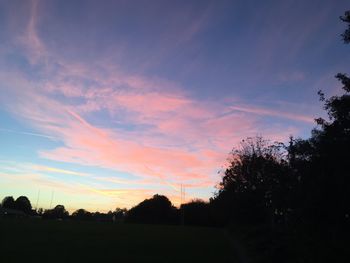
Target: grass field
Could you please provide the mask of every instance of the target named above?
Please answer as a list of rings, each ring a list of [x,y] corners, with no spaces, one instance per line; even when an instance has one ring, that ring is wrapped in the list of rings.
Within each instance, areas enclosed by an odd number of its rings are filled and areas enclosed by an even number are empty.
[[[105,223],[33,220],[0,220],[0,262],[8,263],[13,262],[164,262],[231,262],[232,257],[228,238],[223,229],[195,227],[169,226],[114,224]]]

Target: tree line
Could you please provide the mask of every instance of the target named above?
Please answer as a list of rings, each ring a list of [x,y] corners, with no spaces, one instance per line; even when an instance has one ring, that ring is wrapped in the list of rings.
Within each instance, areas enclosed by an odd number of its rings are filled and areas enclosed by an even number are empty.
[[[0,208],[5,211],[7,217],[39,217],[43,219],[66,220],[96,221],[115,222],[137,223],[152,224],[175,224],[205,225],[209,226],[211,223],[206,216],[209,203],[199,200],[193,200],[187,204],[183,204],[180,208],[176,208],[167,197],[163,195],[155,194],[154,196],[143,201],[129,210],[125,208],[117,208],[113,211],[108,211],[107,213],[97,212],[90,212],[84,209],[78,209],[71,214],[65,209],[64,205],[57,205],[51,209],[33,209],[30,200],[25,196],[20,196],[15,200],[12,196],[8,196],[3,199]],[[186,211],[186,221],[183,220],[183,211]]]

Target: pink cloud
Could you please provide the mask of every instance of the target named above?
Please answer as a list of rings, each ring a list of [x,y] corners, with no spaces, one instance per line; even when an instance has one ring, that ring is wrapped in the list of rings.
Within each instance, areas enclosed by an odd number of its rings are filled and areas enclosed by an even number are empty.
[[[289,112],[286,112],[264,108],[259,107],[261,108],[256,107],[239,105],[235,105],[230,107],[232,110],[244,112],[251,113],[259,115],[272,116],[284,118],[299,121],[310,123],[314,123],[314,118],[311,118],[313,117],[307,115],[297,114]]]
[[[96,105],[89,111],[80,112],[86,116],[104,107],[112,111],[122,109],[129,113],[125,116],[113,115],[112,119],[121,117],[124,123],[149,124],[148,128],[138,131],[137,134],[107,127],[99,127],[95,126],[78,113],[82,105],[66,105],[45,95],[39,95],[36,89],[27,91],[15,107],[18,114],[27,118],[38,129],[44,133],[60,139],[64,145],[52,150],[40,151],[40,157],[52,160],[98,166],[131,173],[146,179],[151,178],[152,182],[170,186],[174,183],[187,182],[189,187],[201,186],[206,187],[211,181],[214,186],[216,172],[225,161],[225,156],[238,141],[248,135],[257,135],[256,118],[248,117],[247,113],[275,115],[305,121],[303,117],[286,114],[276,113],[270,110],[244,107],[234,108],[237,112],[232,112],[232,107],[227,107],[218,103],[199,102],[177,92],[173,95],[170,91],[156,93],[152,91],[143,90],[142,94],[128,90],[119,96],[117,89],[102,89],[100,93],[98,87],[94,92],[95,97],[88,93],[77,93],[78,97],[87,100]],[[59,88],[65,85],[55,86],[55,81],[50,84]]]
[[[270,109],[247,106],[236,102],[234,106],[227,102],[199,101],[181,91],[181,88],[174,84],[166,86],[166,82],[149,80],[145,77],[137,77],[143,84],[132,83],[133,88],[126,84],[127,74],[120,74],[109,79],[107,78],[100,84],[102,77],[99,73],[92,73],[93,69],[79,65],[76,70],[66,70],[69,66],[52,78],[48,78],[45,83],[38,85],[22,80],[26,89],[16,93],[16,99],[11,107],[18,116],[25,119],[41,133],[58,139],[64,145],[50,150],[40,150],[40,157],[57,161],[97,166],[136,175],[138,179],[124,182],[142,186],[146,184],[152,187],[162,186],[177,192],[180,182],[189,188],[205,189],[216,184],[219,179],[216,172],[225,164],[227,153],[243,138],[260,134],[277,136],[282,140],[298,130],[274,126],[263,127],[258,122],[259,116],[263,115],[305,122],[310,122],[307,116],[286,112],[278,112]],[[104,108],[111,114],[103,113],[107,124],[98,126],[91,119],[91,114],[100,113]],[[143,127],[128,131],[110,124],[116,122],[122,125],[141,125]],[[78,102],[68,104],[52,95],[58,93],[68,98],[78,98]],[[95,86],[85,87],[81,79],[91,79]],[[123,182],[114,181],[110,184],[123,185]],[[112,75],[111,71],[106,75]],[[101,174],[101,178],[107,177]]]
[[[115,102],[118,107],[123,107],[129,110],[139,112],[145,115],[151,115],[163,112],[170,112],[175,111],[181,107],[186,107],[186,105],[190,103],[190,101],[182,97],[169,96],[168,94],[161,94],[151,92],[153,93],[129,94],[121,94],[115,96]]]
[[[26,29],[24,33],[18,37],[18,41],[21,46],[25,47],[29,59],[32,64],[36,64],[37,63],[47,55],[47,51],[45,46],[38,35],[37,28],[38,17],[39,0],[30,0],[29,3],[29,19],[26,25]]]
[[[44,67],[45,81],[36,83],[29,82],[22,76],[24,84],[14,91],[15,99],[9,107],[19,117],[26,120],[42,134],[56,138],[63,144],[59,147],[49,150],[39,150],[40,157],[57,161],[102,167],[133,174],[139,178],[135,184],[149,184],[166,186],[177,192],[179,183],[183,183],[187,188],[207,188],[214,185],[218,179],[216,172],[225,162],[227,153],[243,138],[267,132],[263,135],[280,135],[293,130],[280,128],[272,129],[258,123],[259,116],[269,116],[310,123],[313,119],[305,115],[249,106],[240,103],[230,106],[224,101],[199,100],[186,93],[184,88],[168,80],[123,72],[120,67],[98,62],[88,65],[64,61],[54,54],[50,54],[50,61],[40,62],[40,58],[47,56],[48,52],[36,31],[37,11],[37,2],[34,2],[25,38],[28,42],[28,57],[35,58],[32,63],[38,63]],[[138,196],[137,191],[107,190],[85,187],[86,191],[90,191],[104,195],[130,199],[131,194],[135,196],[135,201],[150,194],[148,189]],[[204,16],[185,31],[183,37],[185,42],[198,32],[205,22]],[[95,113],[102,115],[102,124],[97,125]],[[122,184],[129,182],[111,178],[110,183]],[[141,127],[127,130],[124,126]],[[101,180],[108,181],[105,176],[101,176]],[[114,127],[116,121],[121,127]],[[174,194],[173,198],[178,201],[178,197]],[[52,64],[59,65],[56,70]]]
[[[202,178],[206,176],[190,171],[188,167],[201,167],[204,161],[194,153],[184,150],[146,146],[129,140],[122,140],[117,138],[111,131],[104,129],[95,127],[69,108],[59,104],[49,99],[46,100],[42,97],[34,95],[31,99],[30,103],[22,104],[22,113],[30,113],[29,117],[38,128],[50,134],[54,134],[64,142],[66,146],[52,151],[41,152],[42,157],[58,160],[73,162],[80,162],[84,164],[91,164],[103,166],[130,172],[140,175],[152,175],[145,167],[146,164],[159,173],[172,175],[178,178]],[[33,100],[38,103],[32,104]]]

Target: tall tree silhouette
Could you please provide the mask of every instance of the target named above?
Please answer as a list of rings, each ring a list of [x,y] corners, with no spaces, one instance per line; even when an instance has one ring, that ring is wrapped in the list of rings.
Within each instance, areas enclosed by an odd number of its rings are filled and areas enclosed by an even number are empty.
[[[68,212],[63,205],[56,205],[53,209],[47,210],[45,210],[43,214],[43,218],[50,219],[64,219],[68,218],[69,214]]]
[[[349,221],[350,213],[350,207],[347,202],[350,198],[350,183],[348,159],[348,152],[350,148],[350,79],[346,74],[338,73],[335,77],[342,83],[343,94],[326,98],[323,92],[319,91],[320,100],[324,103],[324,108],[328,115],[328,120],[321,118],[316,119],[318,127],[313,130],[311,138],[307,140],[299,140],[294,144],[293,148],[298,165],[297,170],[302,178],[303,196],[300,202],[300,207],[303,207],[302,218],[325,225],[340,226]],[[342,36],[345,43],[350,43],[349,35],[350,31],[347,29]],[[348,10],[341,19],[350,25],[350,13]]]
[[[76,210],[76,211],[72,213],[71,217],[74,219],[81,220],[92,220],[92,213],[89,212],[84,209],[80,209]]]
[[[211,200],[215,211],[219,216],[221,223],[227,223],[231,221],[251,223],[274,222],[274,215],[281,215],[285,216],[290,209],[289,202],[289,186],[293,178],[291,175],[288,163],[285,156],[282,145],[278,143],[272,144],[260,137],[256,138],[248,138],[242,141],[240,149],[234,149],[230,155],[230,166],[225,170],[224,175],[220,184],[220,189],[215,197]]]
[[[14,209],[15,207],[15,201],[13,197],[11,196],[6,196],[2,201],[1,206],[4,208],[10,209]]]
[[[189,225],[195,225],[208,226],[212,224],[210,216],[210,208],[209,203],[199,199],[194,199],[188,203],[184,204],[181,205],[180,212],[184,212],[183,213],[182,215],[184,220],[184,224]]]
[[[290,164],[300,181],[296,189],[295,201],[297,209],[292,227],[288,231],[298,236],[296,241],[288,246],[298,247],[300,240],[310,240],[309,244],[303,243],[300,247],[308,246],[309,250],[297,255],[300,262],[346,262],[338,260],[349,257],[345,244],[348,244],[348,236],[350,224],[350,207],[348,203],[350,196],[349,156],[348,152],[350,148],[350,79],[345,73],[339,73],[335,76],[340,82],[343,90],[342,94],[327,98],[323,91],[318,92],[321,101],[324,105],[323,107],[329,118],[316,118],[317,127],[313,129],[311,137],[305,140],[299,139],[292,141],[288,148],[290,159]],[[341,19],[347,23],[348,28],[342,35],[343,43],[350,44],[350,14],[348,10]]]
[[[18,210],[22,211],[27,214],[30,214],[32,211],[32,206],[29,199],[25,196],[21,196],[17,198],[15,202],[15,208]]]
[[[129,210],[126,219],[127,222],[136,223],[141,223],[162,224],[172,224],[177,223],[176,212],[176,208],[172,204],[169,199],[165,196],[156,194],[151,198],[143,201],[134,207]]]
[[[345,43],[350,43],[350,10],[345,12],[344,16],[341,16],[340,19],[348,24],[348,28],[346,29],[342,35],[341,35]]]

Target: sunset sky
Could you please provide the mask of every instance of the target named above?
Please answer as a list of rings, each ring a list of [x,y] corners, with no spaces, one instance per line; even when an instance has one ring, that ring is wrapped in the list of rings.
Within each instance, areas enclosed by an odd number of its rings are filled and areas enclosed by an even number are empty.
[[[313,118],[324,115],[316,92],[321,88],[327,96],[336,94],[341,88],[334,77],[335,73],[348,71],[350,55],[340,37],[345,28],[339,18],[349,7],[348,0],[288,1],[46,1],[0,0],[0,197],[26,195],[32,202],[33,207],[47,208],[61,203],[71,212],[81,207],[91,211],[106,211],[121,207],[130,207],[156,193],[167,195],[176,206],[180,200],[180,183],[186,187],[186,199],[199,198],[206,200],[215,192],[215,184],[220,181],[219,171],[223,166],[230,150],[246,137],[260,135],[273,140],[286,141],[290,135],[306,138],[314,126]]]

